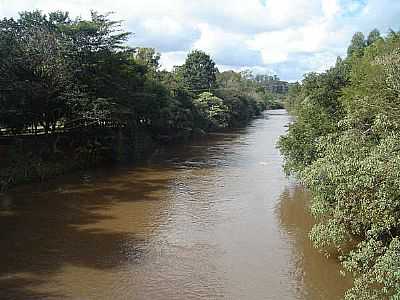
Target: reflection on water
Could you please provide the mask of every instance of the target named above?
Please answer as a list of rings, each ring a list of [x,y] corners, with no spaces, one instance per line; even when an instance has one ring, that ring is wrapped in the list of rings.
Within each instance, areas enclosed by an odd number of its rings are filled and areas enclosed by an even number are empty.
[[[264,118],[256,120],[246,129],[211,135],[187,145],[179,145],[160,152],[149,161],[141,166],[99,170],[53,181],[45,186],[29,186],[0,197],[0,249],[0,299],[254,299],[338,299],[348,283],[338,275],[337,261],[325,259],[312,248],[307,238],[307,231],[313,222],[303,209],[308,197],[301,189],[286,179],[281,170],[282,160],[275,146],[277,139],[284,131],[289,118],[284,111],[266,113]]]
[[[303,299],[342,299],[344,294],[345,290],[351,287],[351,278],[344,278],[339,276],[340,267],[336,259],[332,257],[328,258],[324,256],[313,247],[311,242],[308,238],[308,234],[314,224],[314,220],[308,210],[310,195],[300,186],[294,184],[287,187],[281,195],[278,203],[276,212],[279,217],[280,223],[284,233],[291,244],[292,256],[292,263],[295,267],[293,275],[299,283],[302,288]]]

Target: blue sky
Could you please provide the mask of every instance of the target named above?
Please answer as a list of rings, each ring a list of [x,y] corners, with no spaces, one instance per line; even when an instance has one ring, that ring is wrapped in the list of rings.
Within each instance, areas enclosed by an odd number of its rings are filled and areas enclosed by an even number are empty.
[[[343,56],[354,31],[361,31],[366,34],[375,27],[385,34],[389,28],[400,31],[400,0],[222,0],[66,0],[0,0],[0,17],[16,16],[19,11],[37,9],[47,12],[54,10],[67,10],[74,16],[87,17],[91,8],[100,12],[114,11],[114,19],[124,20],[126,29],[134,33],[129,42],[132,46],[155,47],[162,55],[161,61],[163,68],[170,69],[175,65],[182,64],[188,52],[193,49],[202,49],[211,55],[221,70],[232,69],[236,70],[251,69],[259,73],[277,74],[283,79],[292,81],[300,79],[304,73],[313,71],[320,72],[331,66],[338,55]]]

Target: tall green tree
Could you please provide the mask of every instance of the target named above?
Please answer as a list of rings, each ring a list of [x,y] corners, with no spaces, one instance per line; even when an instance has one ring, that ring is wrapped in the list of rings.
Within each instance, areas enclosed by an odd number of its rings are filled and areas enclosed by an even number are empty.
[[[361,56],[366,46],[366,43],[364,34],[361,32],[356,32],[353,36],[350,45],[347,50],[347,54],[349,57],[354,55],[357,56]]]
[[[195,50],[189,53],[183,66],[179,67],[180,76],[181,76],[185,86],[191,91],[197,94],[206,91],[210,91],[216,87],[216,75],[218,71],[216,67],[214,62],[209,55],[202,51],[198,50]]]
[[[372,30],[369,34],[367,38],[366,43],[367,46],[371,45],[381,38],[381,37],[380,33],[378,29],[373,29],[375,30]]]
[[[3,114],[3,121],[8,126],[17,130],[29,127],[35,129],[39,126],[43,127],[46,133],[56,128],[57,122],[61,122],[69,113],[68,104],[76,97],[77,88],[73,78],[71,65],[67,55],[70,44],[68,40],[60,34],[54,20],[56,13],[50,18],[37,11],[30,13],[21,13],[19,20],[5,19],[0,22],[0,39],[2,43],[2,54],[0,60],[0,90],[2,90]],[[64,22],[68,18],[64,15],[60,22]]]

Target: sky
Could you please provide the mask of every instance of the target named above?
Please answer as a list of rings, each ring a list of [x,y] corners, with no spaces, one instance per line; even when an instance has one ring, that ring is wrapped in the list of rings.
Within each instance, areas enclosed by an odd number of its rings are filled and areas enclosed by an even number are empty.
[[[88,17],[91,9],[101,13],[114,12],[112,18],[124,21],[125,29],[133,33],[128,44],[134,47],[152,47],[161,53],[161,67],[170,70],[175,65],[183,64],[186,56],[192,49],[200,49],[210,54],[221,71],[232,69],[237,71],[248,69],[261,74],[276,74],[284,80],[293,81],[300,80],[306,72],[321,72],[333,65],[338,56],[345,56],[346,50],[354,32],[360,31],[366,34],[376,27],[384,34],[391,28],[400,31],[400,0],[0,0],[0,17],[16,17],[19,11],[39,9],[45,12],[57,10],[69,11],[72,16]]]

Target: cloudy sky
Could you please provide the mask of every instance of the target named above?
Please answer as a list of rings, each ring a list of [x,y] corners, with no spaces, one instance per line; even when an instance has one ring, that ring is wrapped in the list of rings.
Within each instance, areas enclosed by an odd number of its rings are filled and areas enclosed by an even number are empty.
[[[400,31],[400,0],[0,0],[0,17],[16,16],[19,11],[37,9],[47,12],[54,10],[67,10],[74,16],[87,17],[91,8],[100,12],[115,11],[114,18],[124,20],[126,28],[134,34],[128,43],[133,46],[153,47],[162,53],[161,61],[164,68],[170,69],[175,65],[182,64],[188,52],[192,49],[202,49],[211,55],[221,70],[231,69],[240,70],[249,68],[259,73],[277,74],[283,79],[291,81],[301,79],[304,73],[312,71],[322,71],[333,64],[339,54],[343,56],[353,33],[358,30],[367,33],[376,27],[384,34],[391,28]]]

